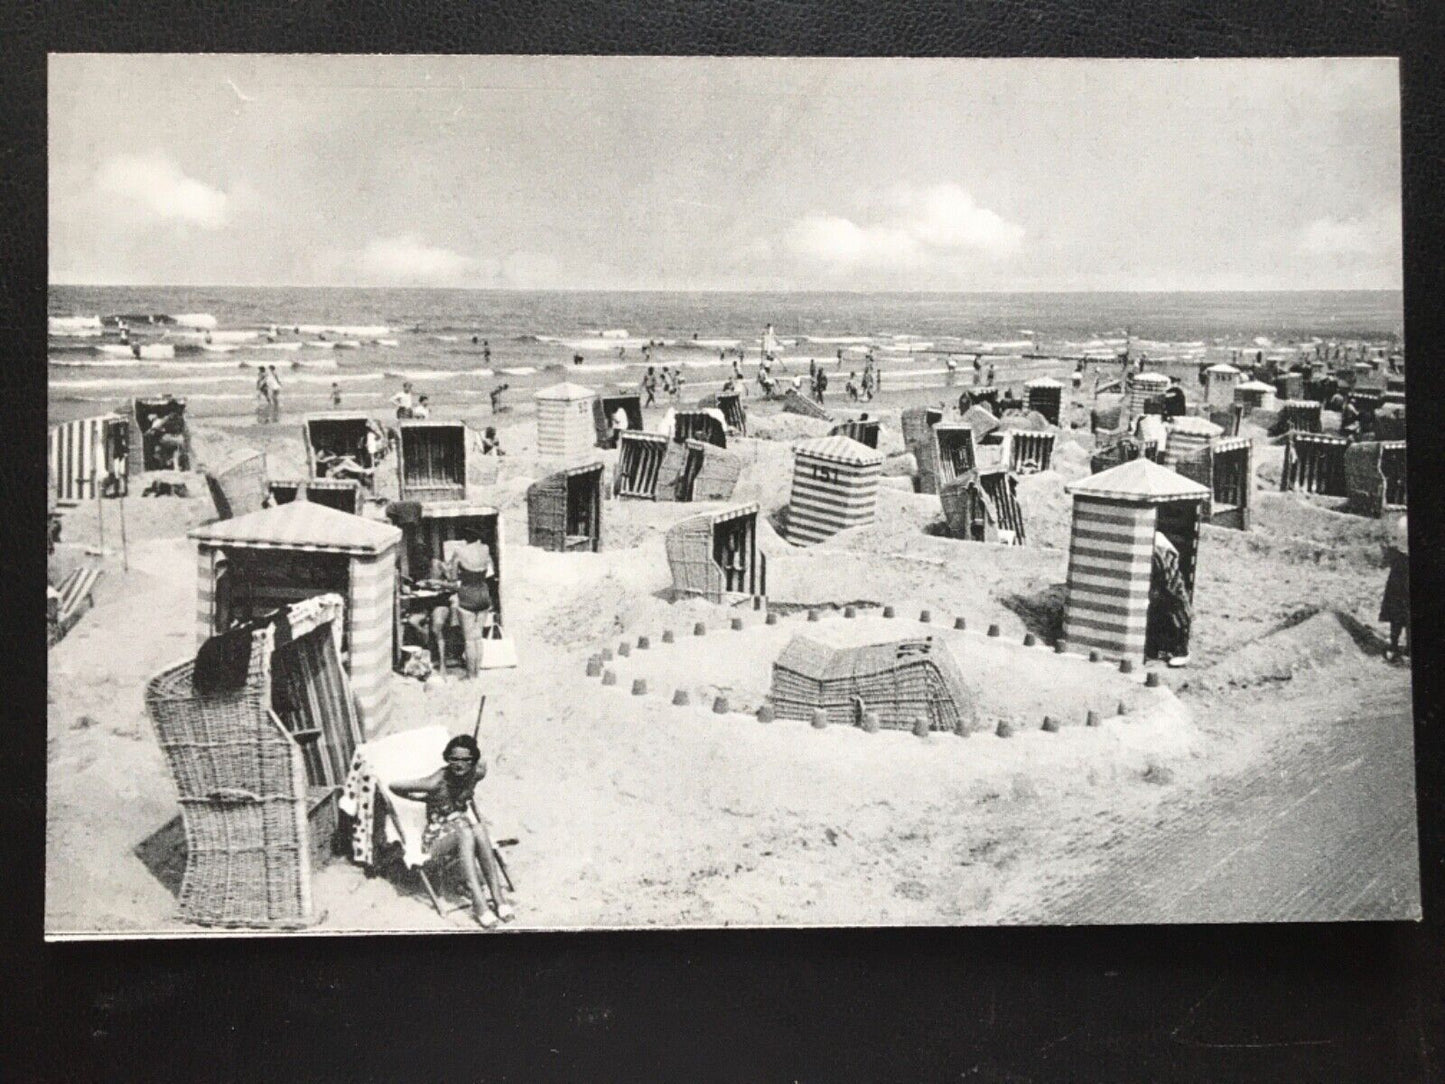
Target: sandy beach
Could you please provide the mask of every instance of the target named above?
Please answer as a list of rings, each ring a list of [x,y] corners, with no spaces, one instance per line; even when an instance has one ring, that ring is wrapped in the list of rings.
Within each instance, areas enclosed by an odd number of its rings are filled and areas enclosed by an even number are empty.
[[[1155,904],[1184,882],[1197,839],[1241,829],[1212,804],[1234,779],[1306,771],[1316,789],[1335,771],[1360,771],[1358,748],[1409,754],[1409,670],[1384,661],[1378,611],[1389,523],[1341,513],[1338,500],[1277,492],[1282,450],[1254,425],[1258,486],[1251,532],[1203,527],[1191,667],[1158,671],[1161,684],[1051,651],[1065,577],[1071,501],[1064,486],[1089,474],[1088,427],[1061,431],[1052,470],[1019,480],[1030,544],[1019,548],[943,538],[939,498],[912,492],[898,424],[903,406],[956,399],[957,389],[885,390],[866,410],[883,421],[884,476],[874,522],[806,550],[790,546],[763,520],[788,500],[792,442],[826,432],[828,425],[752,401],[749,436],[729,442],[746,464],[732,503],[757,501],[776,627],[749,607],[731,610],[698,600],[672,602],[662,536],[672,523],[713,506],[606,500],[601,553],[561,555],[528,547],[525,490],[542,472],[531,403],[493,417],[482,407],[435,402],[436,415],[497,427],[506,453],[494,484],[474,479],[470,494],[503,512],[509,560],[503,585],[519,667],[422,684],[396,675],[391,731],[434,723],[469,732],[481,692],[488,696],[480,743],[492,766],[478,797],[498,836],[519,840],[509,851],[521,929],[676,925],[1005,923],[1150,920],[1150,899],[1136,901],[1132,919],[1098,907],[1068,910],[1122,843],[1165,831],[1174,842],[1155,870]],[[185,497],[124,499],[129,571],[122,569],[119,501],[103,502],[104,553],[95,609],[49,654],[47,930],[50,935],[196,933],[175,919],[176,882],[144,845],[177,815],[175,792],[140,699],[147,677],[194,652],[194,556],[184,532],[216,516],[199,474]],[[838,644],[932,633],[952,642],[989,726],[967,738],[757,721],[773,657],[798,632]],[[476,930],[465,912],[438,918],[406,876],[372,876],[338,856],[314,880],[320,931]],[[192,420],[196,467],[219,465],[246,448],[265,452],[271,477],[305,476],[298,418],[263,427],[243,415]],[[1415,899],[1413,858],[1392,873],[1401,883],[1373,895],[1341,883],[1352,917],[1404,917]],[[101,527],[94,501],[67,511],[53,573],[96,558]],[[1366,819],[1414,809],[1410,778],[1382,768]],[[1215,918],[1273,919],[1266,887],[1251,880]],[[642,636],[653,646],[613,660],[615,687],[584,676],[588,656]],[[1324,835],[1300,845],[1321,850],[1364,843]],[[1413,819],[1389,846],[1413,853]],[[395,476],[378,478],[377,493],[395,495]],[[618,453],[598,450],[610,476]],[[677,689],[689,691],[690,706],[672,706]]]

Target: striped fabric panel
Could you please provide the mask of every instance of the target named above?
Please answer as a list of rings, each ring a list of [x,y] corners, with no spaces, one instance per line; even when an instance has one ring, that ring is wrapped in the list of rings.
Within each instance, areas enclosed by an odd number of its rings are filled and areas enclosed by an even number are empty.
[[[103,480],[110,468],[105,459],[105,429],[112,416],[104,415],[70,421],[48,430],[47,439],[48,468],[54,480],[57,500],[74,501],[94,499],[97,495],[97,482]],[[122,464],[119,471],[124,475],[127,469]]]
[[[1127,656],[1142,654],[1147,616],[1155,510],[1149,506],[1132,507],[1077,499],[1075,507],[1069,554],[1063,638],[1073,646]]]
[[[196,634],[198,646],[210,637],[212,628],[214,609],[214,552],[202,547],[197,550],[197,587]]]
[[[846,518],[869,517],[876,504],[876,492],[843,496],[832,493],[813,490],[795,490],[790,498],[790,504]]]

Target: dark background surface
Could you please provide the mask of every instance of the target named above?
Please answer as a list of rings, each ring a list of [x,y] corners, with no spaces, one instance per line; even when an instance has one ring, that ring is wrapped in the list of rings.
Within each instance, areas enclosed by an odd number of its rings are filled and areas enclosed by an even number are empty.
[[[445,1066],[459,1079],[937,1080],[1426,1080],[1443,1078],[1441,851],[1440,633],[1442,488],[1441,211],[1444,92],[1440,3],[1068,3],[724,3],[518,3],[445,10],[438,4],[252,3],[7,4],[3,29],[0,301],[9,349],[0,373],[9,454],[0,457],[5,614],[0,858],[4,927],[5,1077],[16,1080],[439,1079]],[[1378,926],[731,932],[42,944],[45,756],[44,661],[40,611],[45,313],[45,52],[86,50],[1100,56],[1402,55],[1406,281],[1417,738],[1426,923]]]

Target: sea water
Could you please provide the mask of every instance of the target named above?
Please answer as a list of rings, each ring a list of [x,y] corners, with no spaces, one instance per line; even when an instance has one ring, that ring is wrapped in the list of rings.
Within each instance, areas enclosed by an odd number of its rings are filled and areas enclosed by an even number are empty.
[[[764,326],[771,324],[784,346],[785,372],[814,358],[857,371],[870,348],[897,385],[944,385],[946,353],[957,353],[963,370],[974,353],[997,355],[1016,376],[1027,355],[1111,358],[1129,344],[1161,361],[1211,360],[1237,349],[1270,353],[1314,340],[1398,343],[1403,331],[1402,295],[1397,291],[1250,293],[1008,293],[972,294],[491,291],[430,289],[276,287],[50,287],[51,316],[86,317],[120,313],[208,313],[218,320],[212,343],[227,352],[206,351],[193,332],[175,333],[175,360],[147,361],[117,356],[114,332],[50,338],[50,399],[100,402],[165,390],[240,412],[254,396],[255,367],[272,364],[297,394],[324,396],[334,381],[358,407],[407,379],[436,398],[483,399],[490,388],[505,381],[516,395],[565,379],[596,386],[635,386],[645,369],[643,347],[652,343],[651,363],[682,368],[689,394],[717,389],[731,367],[734,342],[747,351],[746,375],[753,378]],[[153,341],[165,328],[137,328],[134,341]]]

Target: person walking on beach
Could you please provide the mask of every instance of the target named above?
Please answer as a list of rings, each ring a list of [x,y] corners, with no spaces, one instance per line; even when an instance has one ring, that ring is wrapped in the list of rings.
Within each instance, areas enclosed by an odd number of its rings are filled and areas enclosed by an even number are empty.
[[[402,390],[391,397],[390,401],[395,408],[397,420],[404,420],[412,418],[413,414],[414,401],[412,392],[413,384],[408,381],[403,383]]]
[[[655,398],[657,387],[657,377],[653,366],[648,366],[641,384],[642,389],[646,397],[643,406],[650,406],[655,405]]]
[[[424,394],[419,396],[416,404],[413,409],[412,416],[414,420],[425,420],[429,418],[429,397]]]
[[[950,354],[946,361],[946,386],[953,386],[956,378],[957,363],[955,358]]]
[[[331,385],[330,396],[331,406],[338,409],[342,404],[342,398],[340,384],[334,381]]]
[[[489,343],[487,340],[483,340],[482,344],[483,348],[483,353],[484,365],[490,365],[491,359],[491,351]]]
[[[987,386],[991,387],[995,385],[995,365],[991,362],[987,367],[986,375],[987,377]]]
[[[256,387],[257,397],[257,418],[258,424],[269,424],[271,419],[271,399],[266,369],[258,366]]]
[[[1390,625],[1390,645],[1385,654],[1386,661],[1396,662],[1409,653],[1409,550],[1407,517],[1403,516],[1396,523],[1392,542],[1384,547],[1385,562],[1389,570],[1378,619]],[[1402,653],[1401,644],[1403,632],[1406,645]]]
[[[825,395],[828,384],[828,378],[825,371],[820,367],[817,372],[814,383],[815,387],[815,396],[816,402],[820,405],[824,404]]]
[[[856,402],[859,400],[859,392],[855,381],[856,377],[856,372],[850,371],[848,379],[845,385],[845,393],[849,401]]]
[[[265,376],[270,403],[270,418],[273,423],[279,422],[281,414],[280,401],[281,384],[274,365],[269,365]]]
[[[973,361],[973,382],[974,386],[978,386],[982,383],[983,375],[983,369],[980,356],[976,355]]]

